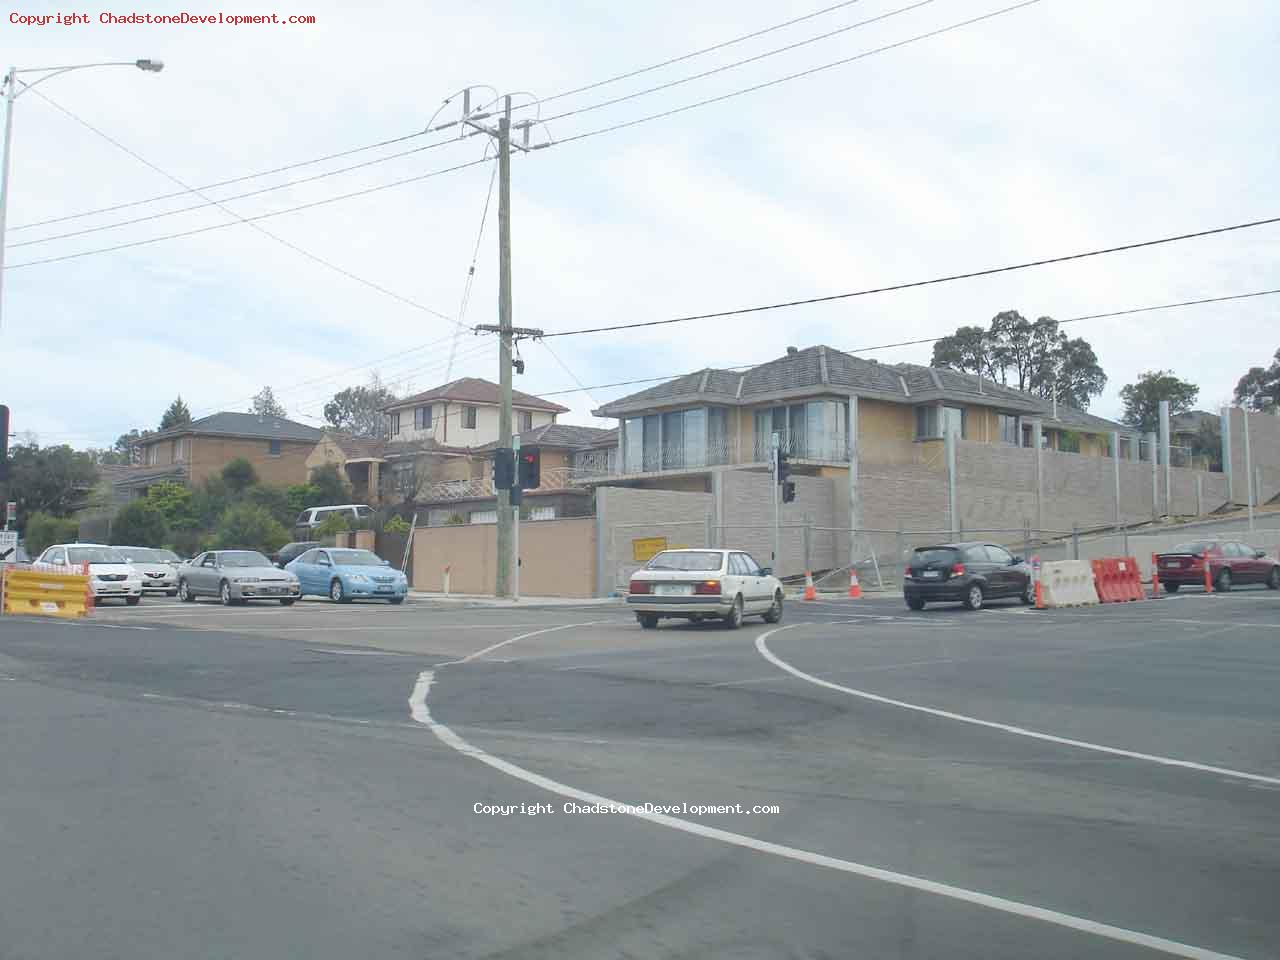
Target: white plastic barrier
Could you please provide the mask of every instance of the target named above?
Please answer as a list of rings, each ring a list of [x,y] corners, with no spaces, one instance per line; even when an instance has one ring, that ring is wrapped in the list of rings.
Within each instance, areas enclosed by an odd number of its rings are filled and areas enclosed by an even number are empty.
[[[1042,603],[1044,607],[1056,607],[1094,605],[1100,603],[1090,563],[1082,561],[1055,561],[1042,563],[1041,570]]]

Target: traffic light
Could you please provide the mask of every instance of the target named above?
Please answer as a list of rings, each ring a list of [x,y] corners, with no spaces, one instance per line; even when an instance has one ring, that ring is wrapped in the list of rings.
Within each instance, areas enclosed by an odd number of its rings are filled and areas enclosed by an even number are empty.
[[[509,448],[496,448],[494,452],[494,456],[492,472],[492,480],[494,491],[509,490],[514,486],[515,475],[514,458],[514,451]]]
[[[517,486],[522,489],[537,489],[540,484],[540,452],[536,449],[522,450],[519,454],[517,465]]]
[[[796,497],[796,482],[789,480],[782,483],[781,498],[782,503],[789,503],[794,501]]]
[[[777,453],[777,482],[781,487],[781,503],[787,503],[794,502],[796,495],[796,482],[790,479],[791,469],[789,465],[790,456],[778,448]]]

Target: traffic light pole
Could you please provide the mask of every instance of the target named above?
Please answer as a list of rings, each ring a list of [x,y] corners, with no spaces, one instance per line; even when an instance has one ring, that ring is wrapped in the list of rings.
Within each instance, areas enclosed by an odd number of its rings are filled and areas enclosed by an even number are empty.
[[[523,498],[521,494],[512,510],[512,539],[513,559],[511,579],[511,593],[513,601],[519,602],[520,553],[519,542],[521,502]],[[518,489],[520,485],[520,436],[514,436],[512,443],[514,452],[515,480]]]
[[[779,432],[773,432],[771,442],[771,460],[773,512],[774,516],[773,547],[771,561],[775,576],[779,575],[778,571],[780,540],[780,505],[779,501],[780,493],[779,456],[781,449]]]

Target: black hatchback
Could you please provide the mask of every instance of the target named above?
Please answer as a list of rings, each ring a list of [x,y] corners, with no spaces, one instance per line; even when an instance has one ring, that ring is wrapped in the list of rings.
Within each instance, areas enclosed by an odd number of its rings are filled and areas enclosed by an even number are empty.
[[[998,545],[978,541],[915,548],[904,572],[904,599],[911,610],[922,610],[928,602],[961,602],[967,609],[976,610],[992,599],[1015,598],[1028,605],[1034,602],[1034,586],[1031,569],[1024,560]]]

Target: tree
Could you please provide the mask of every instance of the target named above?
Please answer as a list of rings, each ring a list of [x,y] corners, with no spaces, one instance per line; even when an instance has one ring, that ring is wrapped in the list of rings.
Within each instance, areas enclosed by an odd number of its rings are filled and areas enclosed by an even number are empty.
[[[283,417],[287,416],[287,412],[283,405],[277,401],[270,386],[264,386],[253,398],[250,412],[260,416]]]
[[[322,493],[319,487],[312,484],[298,484],[287,487],[285,493],[291,516],[295,517],[308,507],[321,505]]]
[[[392,391],[385,387],[375,372],[368,385],[349,387],[335,394],[331,400],[325,404],[323,412],[326,421],[335,428],[356,437],[369,438],[384,438],[387,433],[385,417],[381,409],[397,399]]]
[[[141,450],[138,444],[143,439],[153,434],[155,431],[134,429],[121,435],[114,444],[113,450],[120,458],[118,462],[126,464],[141,464]]]
[[[127,465],[131,462],[128,453],[122,453],[113,448],[99,448],[89,447],[82,452],[96,465]]]
[[[310,484],[318,488],[319,492],[318,500],[310,506],[322,506],[349,503],[351,499],[351,491],[338,466],[331,464],[325,464],[319,467],[313,468],[310,475]]]
[[[18,503],[19,518],[38,512],[59,516],[66,516],[83,505],[99,478],[98,469],[87,454],[75,451],[65,445],[43,448],[31,443],[10,448],[8,497]]]
[[[248,488],[259,481],[255,470],[250,462],[246,458],[238,457],[227,463],[221,472],[221,478],[233,495],[240,495]]]
[[[1252,367],[1240,378],[1235,389],[1234,400],[1236,404],[1256,411],[1280,409],[1280,349],[1276,349],[1272,363],[1266,368],[1258,366]]]
[[[26,550],[33,559],[51,545],[76,540],[79,530],[79,524],[75,519],[54,517],[46,513],[37,511],[26,516],[22,528]]]
[[[1192,407],[1200,390],[1197,385],[1178,379],[1171,370],[1144,371],[1135,383],[1124,386],[1119,393],[1124,407],[1122,421],[1145,432],[1155,431],[1159,425],[1158,405],[1160,400],[1168,400],[1170,404],[1170,416],[1188,412]]]
[[[345,513],[331,513],[315,530],[315,534],[320,537],[329,537],[349,530],[351,526]]]
[[[220,475],[213,475],[206,478],[199,488],[193,492],[191,502],[191,511],[195,518],[197,529],[208,530],[215,526],[222,515],[230,505],[232,498],[227,485]]]
[[[1086,410],[1091,399],[1103,390],[1107,379],[1090,344],[1081,338],[1072,340],[1060,331],[1058,322],[1049,316],[1042,316],[1032,323],[1016,310],[1006,310],[993,317],[987,330],[977,326],[959,327],[956,333],[935,342],[931,364],[981,376],[1046,399],[1057,396],[1060,401]]]
[[[195,507],[193,493],[183,484],[171,481],[161,481],[149,487],[146,499],[160,512],[168,526],[173,530],[194,530],[200,523]]]
[[[160,547],[168,540],[169,530],[164,515],[160,509],[146,497],[132,501],[119,510],[111,527],[110,542],[114,544],[149,547]]]
[[[241,502],[229,508],[220,519],[213,538],[214,549],[244,549],[257,550],[268,553],[275,551],[289,539],[287,530],[261,506],[247,502]]]
[[[1201,422],[1195,433],[1190,439],[1189,445],[1193,456],[1207,458],[1210,471],[1222,471],[1222,455],[1220,422],[1216,418]]]
[[[286,490],[280,487],[260,485],[254,485],[244,491],[244,498],[246,502],[253,503],[264,508],[278,522],[287,527],[291,526],[298,512],[291,509]]]
[[[190,410],[179,395],[166,410],[159,425],[159,430],[163,431],[192,422]]]

